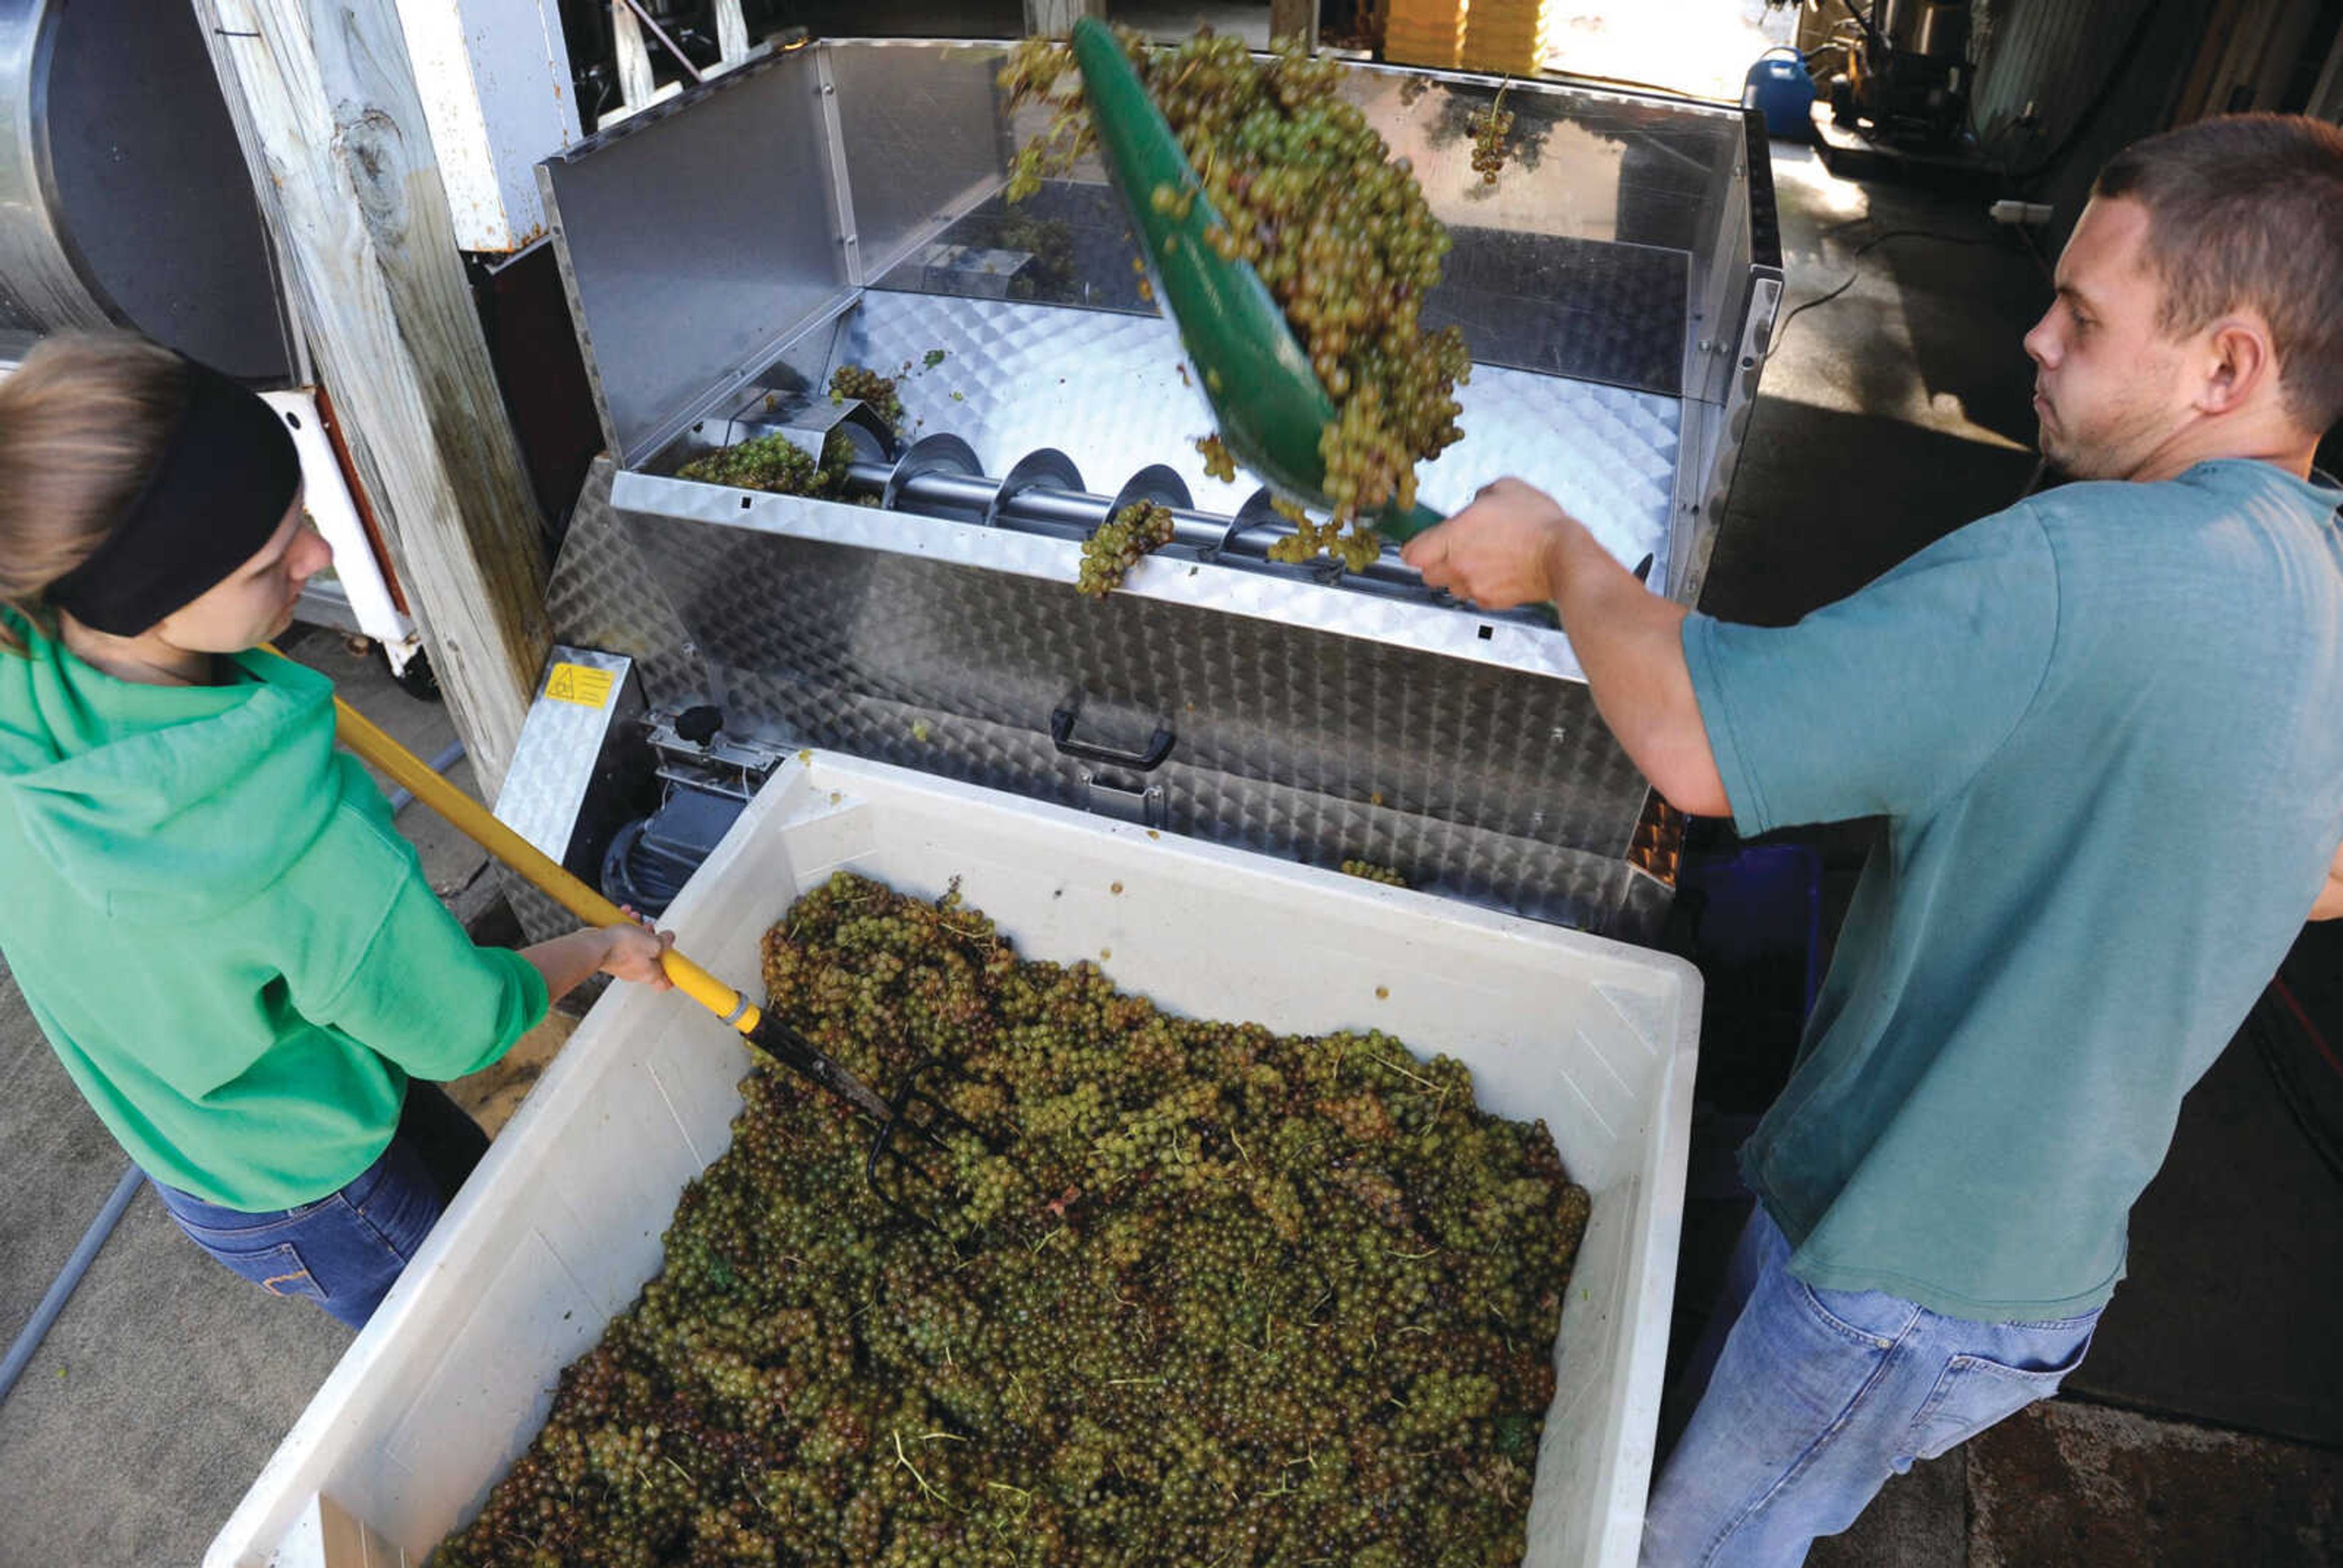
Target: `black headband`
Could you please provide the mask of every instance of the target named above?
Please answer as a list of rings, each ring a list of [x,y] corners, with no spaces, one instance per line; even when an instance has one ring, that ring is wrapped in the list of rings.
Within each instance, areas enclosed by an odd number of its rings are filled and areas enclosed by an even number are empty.
[[[114,528],[88,558],[46,588],[45,598],[92,629],[118,636],[136,636],[211,588],[258,552],[273,538],[298,490],[301,476],[296,447],[281,417],[254,392],[194,360],[186,360],[187,402],[159,460]]]

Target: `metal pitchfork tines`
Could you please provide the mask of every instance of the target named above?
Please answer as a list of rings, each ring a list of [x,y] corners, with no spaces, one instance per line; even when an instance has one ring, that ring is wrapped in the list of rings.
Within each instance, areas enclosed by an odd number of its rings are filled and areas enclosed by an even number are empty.
[[[957,1070],[932,1054],[917,1062],[891,1096],[882,1096],[790,1026],[767,1015],[750,1000],[679,951],[669,950],[662,960],[667,975],[678,990],[739,1030],[752,1051],[788,1067],[873,1121],[877,1129],[864,1167],[871,1189],[890,1211],[941,1233],[932,1216],[920,1212],[881,1180],[881,1171],[914,1174],[941,1190],[942,1183],[906,1149],[920,1142],[948,1153],[945,1133],[964,1133],[997,1153],[992,1141],[921,1081],[934,1072]],[[453,825],[588,925],[598,928],[631,922],[630,916],[548,858],[337,697],[337,734],[342,742],[424,800]]]
[[[964,1134],[992,1152],[999,1152],[991,1140],[975,1124],[953,1110],[921,1081],[932,1072],[958,1075],[959,1069],[933,1053],[920,1058],[890,1095],[883,1097],[789,1025],[768,1014],[743,1033],[751,1049],[802,1075],[877,1124],[864,1163],[865,1181],[875,1196],[897,1216],[942,1233],[934,1218],[907,1202],[882,1171],[915,1179],[941,1192],[948,1185],[914,1154],[920,1144],[948,1154],[947,1133]]]

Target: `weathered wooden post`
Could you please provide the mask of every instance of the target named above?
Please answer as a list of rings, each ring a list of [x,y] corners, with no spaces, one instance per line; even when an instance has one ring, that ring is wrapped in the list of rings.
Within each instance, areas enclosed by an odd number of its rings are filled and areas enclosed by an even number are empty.
[[[478,779],[491,796],[500,786],[550,640],[544,608],[545,567],[535,506],[470,297],[394,0],[193,0],[241,139],[299,334],[318,379],[328,390]]]

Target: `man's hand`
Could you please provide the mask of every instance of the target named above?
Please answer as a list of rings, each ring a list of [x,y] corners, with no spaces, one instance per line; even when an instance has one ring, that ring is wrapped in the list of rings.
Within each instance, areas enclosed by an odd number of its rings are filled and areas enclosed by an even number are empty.
[[[1446,589],[1476,605],[1494,610],[1556,599],[1560,594],[1561,548],[1571,534],[1586,531],[1552,498],[1518,479],[1507,477],[1483,487],[1465,509],[1406,543],[1401,558],[1420,571],[1427,586]]]
[[[674,944],[674,934],[632,924],[605,927],[599,934],[606,939],[606,950],[598,969],[618,979],[650,986],[654,990],[672,990],[672,983],[662,968],[662,957]]]
[[[1553,601],[1604,719],[1646,779],[1676,808],[1693,815],[1726,816],[1731,809],[1700,713],[1682,644],[1685,609],[1652,593],[1554,499],[1516,479],[1503,478],[1483,488],[1472,506],[1408,543],[1402,556],[1430,585],[1449,589],[1491,610],[1545,600]]]

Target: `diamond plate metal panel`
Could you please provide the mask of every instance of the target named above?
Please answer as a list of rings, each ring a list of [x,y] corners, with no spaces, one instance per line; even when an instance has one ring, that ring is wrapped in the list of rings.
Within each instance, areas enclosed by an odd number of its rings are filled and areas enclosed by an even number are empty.
[[[710,692],[708,674],[672,602],[669,600],[609,504],[615,466],[606,453],[591,463],[548,586],[548,615],[556,638],[563,644],[628,655],[649,703],[658,707],[679,707],[704,699]]]
[[[1161,829],[1330,868],[1354,857],[1394,868],[1416,889],[1542,920],[1640,940],[1654,933],[1671,890],[1615,858],[1364,800],[1335,797],[1172,759],[1144,777],[1087,769],[1055,753],[1045,733],[879,697],[845,694],[811,681],[768,671],[741,671],[733,684],[737,701],[761,713],[783,713],[807,742],[1076,809],[1103,809],[1101,795],[1154,787],[1163,798]]]
[[[913,555],[628,511],[620,514],[725,692],[733,724],[1078,807],[1104,808],[1099,790],[1161,789],[1163,829],[1328,865],[1356,856],[1389,862],[1433,890],[1598,930],[1611,923],[1627,891],[1625,854],[1646,794],[1642,779],[1599,721],[1584,683],[1130,593],[1087,601],[1065,583]],[[1177,735],[1171,759],[1144,776],[1062,757],[1049,736],[1053,709],[1075,708],[1081,739],[1133,750],[1160,725]]]
[[[622,730],[643,710],[639,691],[628,679],[633,663],[627,657],[558,644],[551,651],[494,808],[497,818],[557,862],[568,860],[580,814],[607,749],[622,741]],[[605,685],[579,688],[574,674],[581,668],[607,677]]]
[[[1152,463],[1169,464],[1187,480],[1199,509],[1232,515],[1258,485],[1248,477],[1232,484],[1210,478],[1192,441],[1214,427],[1202,394],[1183,378],[1177,329],[1161,317],[999,300],[957,297],[868,289],[846,322],[832,365],[854,362],[899,376],[909,435],[949,432],[965,438],[994,476],[1036,447],[1053,447],[1071,456],[1093,491],[1111,495],[1130,475]],[[1554,495],[1629,567],[1651,554],[1665,562],[1681,410],[1675,397],[1484,365],[1458,393],[1464,438],[1419,472],[1422,499],[1443,513],[1460,509],[1481,485],[1510,473]],[[923,368],[926,355],[940,348],[947,357],[932,370]]]
[[[1456,608],[1415,581],[1387,582],[1353,576],[1325,581],[1306,568],[1272,565],[1255,557],[1208,560],[1190,546],[1175,544],[1157,551],[1131,572],[1120,592],[1128,597],[1164,599],[1226,615],[1265,619],[1504,668],[1579,680],[1584,676],[1565,638],[1534,610],[1479,613]],[[787,496],[755,494],[669,477],[624,471],[613,480],[613,504],[622,516],[650,515],[717,525],[721,530],[784,535],[1028,576],[1061,588],[1079,574],[1080,544],[1069,538]]]
[[[818,114],[794,65],[771,63],[560,160],[561,205],[603,221],[558,235],[586,347],[606,398],[634,411],[635,472],[597,463],[555,574],[549,607],[562,641],[629,656],[652,703],[721,702],[734,724],[1099,810],[1156,812],[1163,828],[1326,864],[1354,855],[1393,865],[1433,890],[1634,936],[1655,929],[1668,890],[1626,860],[1648,790],[1597,719],[1566,638],[1525,617],[1460,614],[1411,583],[1309,576],[1179,547],[1150,560],[1102,604],[1071,594],[1076,547],[1058,538],[691,485],[643,471],[641,427],[671,437],[742,386],[814,387],[843,360],[898,370],[911,434],[958,434],[995,477],[1040,447],[1068,452],[1094,492],[1111,494],[1147,465],[1170,464],[1208,513],[1232,514],[1252,487],[1209,480],[1191,442],[1212,427],[1202,397],[1182,379],[1176,330],[1137,301],[1120,217],[1095,210],[1103,188],[1047,190],[1018,216],[970,208],[993,178],[1000,132],[944,148],[911,179],[839,188],[809,127],[861,126],[842,154],[856,176],[913,166],[922,137],[960,138],[986,117],[975,56],[932,45],[824,45],[846,105]],[[1508,174],[1492,188],[1467,167],[1469,116],[1498,85],[1456,80],[1402,105],[1403,71],[1358,66],[1349,85],[1456,236],[1448,284],[1427,314],[1464,327],[1483,364],[1459,397],[1465,439],[1422,474],[1426,502],[1453,511],[1489,478],[1513,472],[1558,497],[1628,566],[1654,556],[1653,587],[1688,600],[1701,556],[1694,510],[1728,482],[1738,428],[1715,384],[1751,287],[1737,112],[1546,84],[1513,83]],[[1072,703],[1082,738],[1128,749],[1164,725],[1178,737],[1168,760],[1142,775],[1068,759],[1051,741],[1051,714]],[[749,119],[787,132],[759,181],[792,199],[742,205],[729,186]],[[1036,298],[951,297],[992,291],[926,240],[927,236],[1025,256],[999,288]],[[684,256],[687,289],[597,291],[595,281],[668,275]],[[844,286],[900,257],[908,291]],[[729,310],[721,297],[743,279],[789,286]],[[946,114],[921,75],[940,70],[958,84]]]

